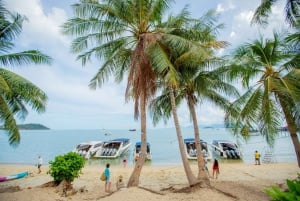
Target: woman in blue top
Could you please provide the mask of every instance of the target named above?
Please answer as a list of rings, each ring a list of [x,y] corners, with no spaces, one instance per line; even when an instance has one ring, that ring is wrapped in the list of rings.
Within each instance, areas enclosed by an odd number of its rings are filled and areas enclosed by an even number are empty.
[[[107,162],[106,167],[104,173],[106,177],[105,188],[105,192],[109,192],[110,193],[111,191],[110,186],[111,188],[110,173],[110,169],[109,171],[110,164],[108,163]]]

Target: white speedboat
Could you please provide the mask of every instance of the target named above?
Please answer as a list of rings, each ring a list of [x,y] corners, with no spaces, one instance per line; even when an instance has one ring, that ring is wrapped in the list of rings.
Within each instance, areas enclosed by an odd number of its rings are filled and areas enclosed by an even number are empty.
[[[234,142],[227,140],[213,140],[212,145],[212,151],[214,155],[220,158],[227,159],[241,159],[242,157],[241,152],[237,144]]]
[[[136,142],[134,149],[134,159],[137,159],[138,158],[141,151],[141,142]],[[147,142],[147,151],[146,160],[151,160],[152,158],[152,154],[150,144],[151,143]]]
[[[83,142],[77,145],[73,152],[77,153],[87,159],[88,159],[93,156],[96,152],[102,148],[103,142],[101,141],[90,141],[86,142]]]
[[[184,142],[186,151],[187,158],[191,160],[197,160],[197,153],[196,149],[195,140],[194,138],[187,138],[183,140],[185,141]],[[212,159],[212,155],[208,147],[208,145],[206,141],[200,140],[203,158],[207,160],[211,160]]]
[[[119,157],[124,154],[128,151],[131,144],[130,139],[126,138],[119,138],[114,140],[106,141],[104,142],[102,148],[96,152],[94,156],[92,157],[101,158],[115,158]]]

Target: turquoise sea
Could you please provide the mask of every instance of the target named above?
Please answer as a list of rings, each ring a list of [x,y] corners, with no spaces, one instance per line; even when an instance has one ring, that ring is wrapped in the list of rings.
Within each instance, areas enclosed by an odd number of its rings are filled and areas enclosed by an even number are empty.
[[[104,141],[122,137],[129,138],[132,143],[130,150],[127,154],[128,162],[133,164],[133,150],[135,142],[140,140],[140,131],[137,129],[136,131],[122,130],[98,129],[100,130],[21,130],[21,142],[19,146],[15,147],[8,146],[8,137],[4,131],[0,131],[0,163],[27,164],[35,164],[39,154],[43,157],[44,165],[50,161],[54,160],[55,156],[63,154],[73,150],[78,143],[86,141],[97,140]],[[151,145],[152,153],[152,160],[148,165],[178,165],[182,164],[178,146],[175,128],[166,128],[164,129],[148,129],[148,141]],[[274,153],[273,162],[296,162],[296,158],[292,142],[287,133],[280,133],[276,139],[274,147]],[[241,162],[248,163],[253,163],[253,154],[256,149],[263,155],[268,148],[267,142],[260,136],[252,136],[249,141],[245,142],[240,139],[238,141],[242,150],[243,158]],[[207,128],[205,129],[200,129],[201,138],[210,144],[215,139],[223,139],[237,141],[225,128]],[[183,138],[193,137],[193,128],[182,128]],[[106,163],[108,161],[97,159],[91,159],[87,161],[89,165]],[[121,159],[112,159],[109,163],[116,164],[121,164]]]

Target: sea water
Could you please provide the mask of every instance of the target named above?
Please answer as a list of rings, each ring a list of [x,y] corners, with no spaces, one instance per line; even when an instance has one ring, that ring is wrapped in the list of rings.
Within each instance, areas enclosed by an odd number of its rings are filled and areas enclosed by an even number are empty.
[[[0,131],[0,163],[29,164],[36,164],[39,154],[43,157],[44,164],[54,160],[55,156],[65,154],[73,150],[81,142],[96,140],[97,141],[105,141],[117,138],[129,138],[132,144],[126,156],[129,163],[133,163],[133,150],[135,142],[140,141],[140,130],[132,131],[127,130],[105,129],[97,130],[21,130],[21,143],[16,147],[9,146],[8,137],[5,131]],[[182,164],[175,128],[166,128],[162,129],[147,129],[147,141],[151,144],[152,156],[152,160],[148,165],[178,165]],[[238,143],[242,152],[243,158],[240,162],[249,163],[254,163],[254,151],[257,150],[263,155],[265,151],[269,149],[268,145],[262,136],[253,136],[246,142],[239,138],[237,140],[226,128],[204,128],[199,130],[201,138],[209,144],[214,140],[231,140]],[[296,158],[294,148],[288,133],[279,133],[276,139],[273,149],[273,162],[296,162]],[[108,161],[113,164],[121,164],[122,158],[108,160],[98,159],[89,159],[86,164],[104,164]],[[194,137],[193,128],[181,128],[183,138],[190,138]]]

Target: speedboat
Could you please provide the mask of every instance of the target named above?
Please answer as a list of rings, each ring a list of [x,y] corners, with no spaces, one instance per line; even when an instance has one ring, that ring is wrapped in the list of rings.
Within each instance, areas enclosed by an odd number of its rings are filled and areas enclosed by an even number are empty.
[[[83,157],[87,159],[88,159],[93,156],[96,152],[102,148],[103,144],[103,142],[101,141],[90,141],[86,142],[83,142],[77,145],[73,152],[77,153]]]
[[[234,142],[227,140],[213,140],[212,145],[212,150],[213,154],[220,158],[227,159],[240,159],[242,158],[240,150],[237,144]]]
[[[141,142],[136,142],[134,149],[134,158],[136,159],[138,158],[141,151]],[[152,158],[152,154],[150,144],[151,143],[147,142],[147,151],[146,160],[151,160]]]
[[[98,158],[115,158],[119,157],[124,154],[128,151],[131,144],[130,139],[126,138],[118,138],[113,140],[107,141],[104,142],[102,148],[97,151],[93,157]]]
[[[197,160],[197,154],[195,140],[194,138],[188,138],[184,139],[185,148],[187,157],[187,158],[191,160]],[[210,160],[212,159],[212,155],[209,149],[208,148],[208,144],[204,140],[200,140],[201,146],[201,151],[204,159],[206,160]]]

